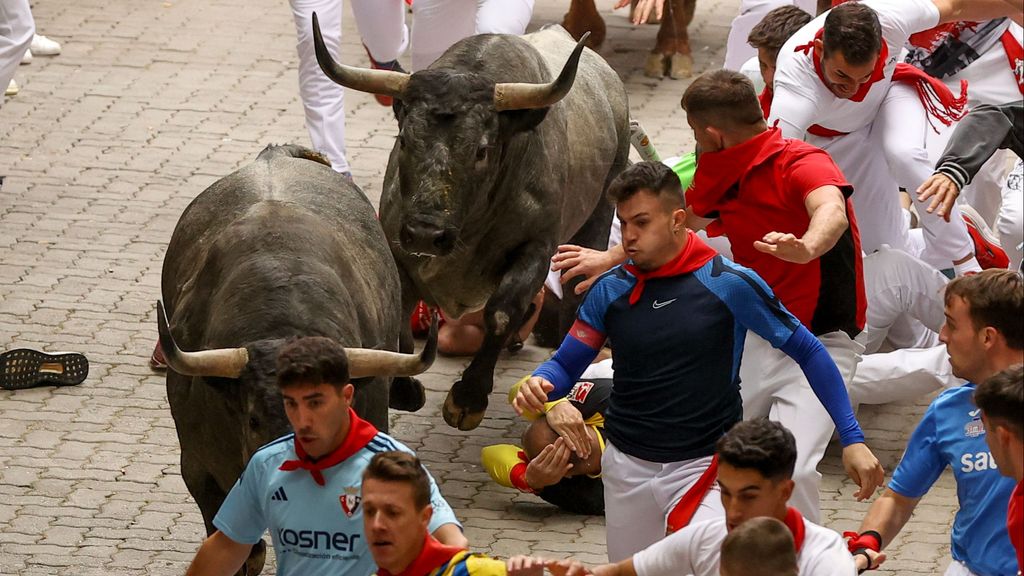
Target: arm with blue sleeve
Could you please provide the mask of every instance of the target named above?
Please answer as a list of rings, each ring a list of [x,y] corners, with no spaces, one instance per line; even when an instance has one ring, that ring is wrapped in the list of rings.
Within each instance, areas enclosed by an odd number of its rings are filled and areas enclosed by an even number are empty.
[[[843,379],[827,350],[781,303],[766,283],[753,271],[724,259],[715,259],[708,265],[715,266],[715,271],[700,271],[708,280],[703,280],[723,301],[742,325],[760,336],[792,358],[797,362],[814,392],[834,422],[843,446],[864,442],[864,436],[855,418]]]
[[[604,324],[604,314],[609,303],[620,295],[622,287],[612,287],[608,281],[601,282],[609,275],[607,273],[598,279],[587,293],[578,310],[577,319],[554,355],[538,367],[532,375],[543,378],[554,385],[554,389],[548,394],[548,401],[556,400],[567,395],[573,386],[597,355],[606,340]]]
[[[814,392],[831,417],[839,434],[841,443],[844,447],[856,443],[863,443],[865,439],[862,431],[854,415],[844,381],[833,360],[819,340],[800,323],[789,339],[779,349],[797,362]]]

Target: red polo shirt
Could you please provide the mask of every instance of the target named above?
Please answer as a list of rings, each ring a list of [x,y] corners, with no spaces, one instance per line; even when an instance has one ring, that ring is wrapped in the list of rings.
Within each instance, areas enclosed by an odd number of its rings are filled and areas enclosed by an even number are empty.
[[[850,196],[852,187],[826,152],[799,140],[783,138],[778,128],[772,128],[746,142],[723,150],[701,154],[693,182],[686,194],[687,200],[697,216],[717,219],[721,230],[729,237],[735,261],[754,270],[766,281],[786,308],[816,335],[841,330],[854,337],[864,328],[866,307],[859,234]],[[755,249],[753,244],[770,232],[791,233],[800,238],[806,233],[810,220],[805,204],[806,197],[814,190],[827,185],[837,186],[846,198],[846,210],[849,226],[832,249],[808,264],[791,263]]]

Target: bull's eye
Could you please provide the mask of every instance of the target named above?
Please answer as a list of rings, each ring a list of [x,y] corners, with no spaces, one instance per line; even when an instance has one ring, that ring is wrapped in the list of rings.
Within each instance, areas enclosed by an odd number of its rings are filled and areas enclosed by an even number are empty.
[[[478,148],[476,155],[476,160],[479,162],[483,161],[486,159],[488,151],[488,146],[482,146]]]
[[[258,417],[256,416],[250,416],[249,421],[249,425],[250,429],[258,429],[260,425],[260,421]]]
[[[398,138],[399,147],[404,149],[405,145],[405,142],[404,137],[402,133],[399,133],[397,138]]]

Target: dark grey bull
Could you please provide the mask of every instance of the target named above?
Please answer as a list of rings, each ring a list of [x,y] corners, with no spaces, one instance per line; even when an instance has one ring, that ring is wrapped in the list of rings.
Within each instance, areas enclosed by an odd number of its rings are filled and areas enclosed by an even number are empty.
[[[176,227],[165,256],[162,275],[162,294],[169,325],[162,306],[158,306],[160,338],[168,362],[167,393],[180,444],[182,477],[201,510],[208,534],[215,531],[212,520],[255,449],[291,431],[274,381],[276,354],[287,338],[302,335],[331,337],[346,346],[352,379],[356,385],[354,409],[382,430],[387,430],[389,376],[419,374],[431,364],[436,346],[436,330],[420,356],[396,353],[401,322],[398,272],[371,204],[357,187],[330,169],[315,153],[295,145],[265,148],[255,162],[212,184],[186,208]],[[244,567],[248,574],[258,574],[263,565],[265,546],[258,544]]]
[[[524,36],[480,35],[461,40],[427,69],[411,74],[354,68],[336,63],[325,49],[314,14],[314,36],[319,64],[330,78],[348,88],[393,96],[400,131],[388,163],[381,203],[381,221],[402,275],[403,314],[409,314],[418,298],[438,306],[452,318],[483,308],[486,327],[484,344],[446,398],[442,413],[449,424],[468,431],[481,422],[493,384],[493,372],[502,345],[519,329],[530,302],[541,287],[557,245],[568,241],[590,247],[606,248],[612,209],[603,197],[609,183],[627,165],[629,140],[627,96],[618,75],[597,55],[557,26]],[[413,380],[401,379],[392,386],[391,407],[416,410],[425,402],[422,388]],[[562,304],[562,328],[566,330],[579,304],[570,287]],[[401,350],[412,350],[411,332],[404,330]]]

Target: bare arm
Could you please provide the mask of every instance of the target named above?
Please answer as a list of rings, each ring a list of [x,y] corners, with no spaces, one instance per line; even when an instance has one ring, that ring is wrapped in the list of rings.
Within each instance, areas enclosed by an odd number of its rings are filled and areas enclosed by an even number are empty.
[[[932,0],[939,11],[940,23],[964,20],[973,21],[981,21],[1004,17],[1009,17],[1019,22],[1024,5],[1020,0]]]
[[[699,217],[694,212],[692,206],[687,206],[685,210],[686,214],[685,226],[689,229],[696,231],[703,230],[715,220],[713,219]]]
[[[783,260],[803,264],[819,258],[833,247],[848,227],[849,223],[846,214],[846,204],[841,192],[837,186],[827,185],[813,190],[805,199],[805,206],[811,219],[806,232],[799,238],[789,233],[771,232],[765,235],[762,241],[754,241],[754,247],[759,251],[771,254]]]
[[[450,523],[446,523],[437,528],[433,533],[434,537],[443,544],[468,549],[469,545],[468,539],[464,535],[460,528],[456,524]]]
[[[218,530],[204,541],[187,571],[186,576],[233,576],[242,566],[249,555],[252,545],[239,543],[233,540]]]
[[[887,488],[882,495],[873,503],[861,524],[860,532],[871,530],[878,532],[881,536],[883,548],[895,538],[911,517],[921,498],[909,498],[901,495]]]

